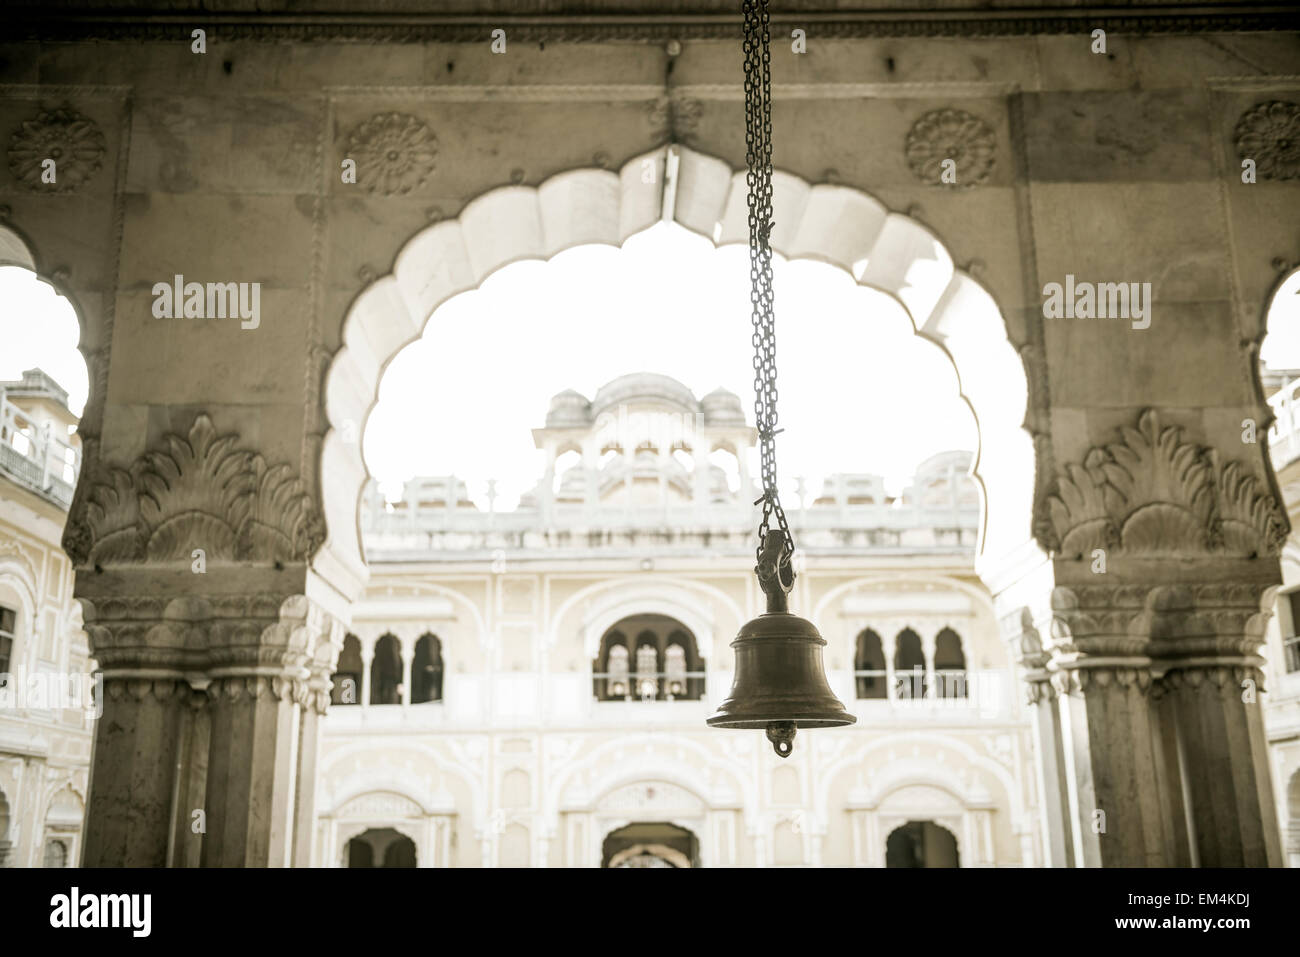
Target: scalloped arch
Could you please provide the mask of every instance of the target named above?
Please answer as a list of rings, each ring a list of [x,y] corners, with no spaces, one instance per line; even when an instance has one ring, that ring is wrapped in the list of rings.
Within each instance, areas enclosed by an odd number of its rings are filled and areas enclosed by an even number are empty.
[[[621,245],[630,237],[665,218],[663,187],[668,150],[678,153],[671,219],[720,246],[748,242],[745,173],[714,157],[679,146],[665,146],[630,160],[617,172],[587,167],[560,173],[536,187],[499,187],[472,200],[457,218],[429,226],[410,239],[396,257],[393,271],[370,284],[354,301],[344,320],[342,342],[328,370],[323,397],[329,428],[321,451],[321,489],[331,554],[363,578],[366,574],[359,519],[361,491],[367,478],[360,442],[386,366],[404,346],[418,338],[437,307],[452,297],[474,289],[496,271],[522,260],[547,260],[566,249],[589,244]],[[788,259],[811,259],[845,270],[857,284],[891,295],[910,316],[915,333],[944,350],[956,370],[959,392],[974,414],[981,443],[971,469],[983,501],[979,554],[999,557],[1031,539],[1034,462],[1033,442],[1022,427],[1029,392],[1025,371],[994,299],[982,285],[954,266],[950,253],[930,230],[862,191],[841,185],[815,185],[779,170],[774,174],[774,248]],[[649,185],[641,173],[650,167],[657,171]]]

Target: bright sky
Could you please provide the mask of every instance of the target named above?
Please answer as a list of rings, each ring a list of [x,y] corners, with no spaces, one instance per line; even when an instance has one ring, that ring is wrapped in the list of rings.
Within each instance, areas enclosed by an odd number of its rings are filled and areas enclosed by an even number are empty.
[[[87,397],[88,379],[85,362],[78,350],[79,326],[72,305],[49,285],[38,280],[31,271],[15,266],[0,266],[0,381],[20,380],[23,370],[39,367],[53,377],[69,394],[69,406],[75,414],[80,415]]]
[[[402,352],[388,368],[364,439],[368,467],[391,494],[390,482],[413,474],[455,474],[468,482],[471,497],[485,506],[486,479],[498,479],[498,508],[508,508],[540,478],[544,463],[529,430],[543,425],[552,395],[571,388],[591,399],[602,385],[623,374],[646,371],[672,376],[701,397],[719,386],[739,395],[752,425],[753,385],[748,252],[744,245],[720,248],[674,224],[661,224],[633,237],[622,247],[580,246],[545,262],[516,263],[489,278],[480,289],[450,300],[435,313],[422,338]],[[926,457],[940,451],[975,447],[974,422],[959,398],[950,362],[941,351],[913,335],[906,314],[890,298],[858,287],[847,274],[821,263],[777,261],[775,271],[780,426],[786,430],[777,439],[778,471],[787,501],[794,504],[793,479],[805,475],[812,493],[820,491],[820,478],[835,472],[874,472],[899,488]]]
[[[504,268],[478,289],[442,305],[420,339],[397,356],[388,369],[365,436],[365,455],[372,474],[392,493],[411,476],[456,474],[468,482],[471,497],[485,508],[487,479],[498,480],[497,508],[508,508],[539,479],[544,464],[529,431],[543,425],[551,396],[570,387],[591,398],[603,384],[623,374],[646,371],[673,376],[700,396],[720,386],[736,393],[751,420],[753,403],[747,249],[739,245],[721,249],[673,224],[660,224],[630,239],[622,249],[590,245],[563,253],[548,263],[526,262]],[[904,312],[888,297],[858,287],[847,275],[822,263],[777,261],[775,269],[781,426],[777,447],[783,497],[792,505],[794,477],[804,475],[815,493],[822,477],[838,471],[882,474],[893,490],[900,489],[921,461],[939,451],[974,448],[976,437],[970,413],[957,397],[955,377],[944,354],[912,333]],[[26,270],[6,266],[0,269],[0,379],[18,379],[25,368],[42,367],[68,390],[73,411],[80,413],[88,390],[85,364],[76,348],[79,331],[70,304]],[[1273,368],[1300,368],[1300,279],[1297,273],[1277,296],[1262,359]]]

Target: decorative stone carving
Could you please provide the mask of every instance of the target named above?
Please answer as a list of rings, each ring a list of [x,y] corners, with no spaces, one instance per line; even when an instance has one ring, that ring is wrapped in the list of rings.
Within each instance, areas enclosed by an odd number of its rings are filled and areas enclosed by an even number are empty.
[[[677,94],[661,96],[651,103],[648,110],[648,115],[653,137],[657,139],[667,139],[672,142],[685,141],[694,136],[698,128],[703,112],[702,104],[698,100]]]
[[[1240,159],[1255,161],[1257,179],[1286,180],[1300,178],[1300,105],[1287,101],[1272,101],[1256,105],[1241,116],[1234,131],[1235,145]]]
[[[996,145],[993,130],[981,118],[962,110],[947,108],[926,112],[911,127],[905,140],[905,156],[909,166],[918,179],[928,184],[941,184],[944,160],[953,160],[957,186],[979,185],[989,178],[995,162]]]
[[[437,139],[427,126],[415,116],[398,112],[385,112],[374,116],[355,127],[350,134],[345,156],[356,161],[357,183],[370,191],[388,195],[405,195],[422,185],[434,170],[437,151]]]
[[[369,819],[380,818],[420,818],[425,816],[424,810],[415,802],[403,795],[392,792],[373,792],[352,799],[336,812],[336,817]]]
[[[207,561],[308,561],[324,540],[324,527],[311,498],[288,465],[268,466],[260,454],[237,448],[236,434],[218,435],[208,415],[198,415],[185,438],[172,434],[165,437],[166,449],[146,451],[127,469],[107,467],[89,487],[81,513],[69,520],[62,543],[76,565],[190,560],[193,549],[203,548]]]
[[[1265,494],[1262,483],[1236,462],[1224,463],[1215,450],[1185,441],[1180,426],[1161,427],[1157,410],[1147,409],[1140,414],[1136,428],[1121,428],[1122,442],[1091,449],[1081,465],[1069,464],[1047,501],[1050,523],[1038,523],[1040,543],[1047,551],[1083,558],[1099,548],[1145,557],[1171,557],[1195,553],[1214,553],[1237,557],[1279,554],[1289,531],[1289,522],[1273,497]]]
[[[104,135],[95,122],[67,106],[58,109],[42,111],[32,120],[24,121],[12,135],[8,153],[9,169],[17,181],[31,190],[66,193],[74,191],[90,179],[101,167],[106,148]],[[55,181],[48,183],[42,180],[43,164],[46,159],[54,161]]]

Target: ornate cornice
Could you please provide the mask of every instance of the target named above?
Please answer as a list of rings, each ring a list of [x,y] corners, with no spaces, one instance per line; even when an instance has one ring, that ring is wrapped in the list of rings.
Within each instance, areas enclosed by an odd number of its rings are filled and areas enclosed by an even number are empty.
[[[94,656],[105,669],[160,667],[244,674],[291,672],[306,676],[310,670],[324,673],[335,666],[344,631],[342,623],[302,594],[257,593],[232,595],[148,596],[108,596],[80,601]]]
[[[1143,558],[1221,556],[1248,558],[1279,554],[1291,527],[1284,512],[1260,480],[1237,461],[1224,461],[1216,450],[1186,441],[1179,426],[1161,427],[1156,409],[1142,411],[1135,428],[1120,428],[1122,442],[1091,448],[1081,464],[1069,464],[1058,478],[1035,527],[1041,547],[1061,557],[1089,560],[1094,550]]]
[[[63,546],[77,566],[179,561],[190,562],[194,548],[203,550],[205,561],[308,561],[324,541],[324,528],[314,503],[288,465],[269,466],[259,453],[237,448],[238,435],[218,435],[208,415],[198,415],[185,438],[169,433],[160,448],[145,452],[128,469],[101,466],[93,476],[82,476],[87,488],[64,531]]]
[[[1277,587],[1261,582],[1224,581],[1193,584],[1108,583],[1054,588],[1052,594],[1052,670],[1147,666],[1157,674],[1170,667],[1249,666],[1263,642]]]
[[[46,10],[10,11],[7,34],[15,40],[188,41],[191,30],[200,23],[209,31],[208,42],[247,40],[275,42],[489,42],[492,29],[505,29],[510,40],[526,42],[590,42],[713,39],[739,40],[740,10],[716,12],[641,11],[623,14],[509,14],[487,9],[474,13],[323,14],[319,13],[106,13]],[[1054,34],[1089,34],[1096,28],[1119,34],[1155,34],[1251,32],[1298,29],[1300,19],[1292,6],[1283,4],[1210,5],[1175,8],[1166,5],[988,9],[942,9],[818,10],[813,3],[797,4],[798,0],[771,14],[774,33],[800,27],[816,38],[913,37],[989,37]],[[802,11],[787,9],[795,4],[810,8]]]

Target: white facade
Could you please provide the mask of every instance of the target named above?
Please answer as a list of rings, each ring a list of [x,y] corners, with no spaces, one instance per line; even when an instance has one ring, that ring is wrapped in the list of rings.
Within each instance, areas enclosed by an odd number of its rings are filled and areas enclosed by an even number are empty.
[[[79,607],[72,598],[73,570],[59,543],[79,465],[79,442],[72,433],[77,420],[66,408],[67,394],[40,370],[28,370],[21,381],[0,383],[0,684],[0,821],[0,866],[75,866],[79,856],[93,729],[89,652]]]
[[[759,733],[712,730],[704,722],[731,688],[733,636],[763,605],[753,573],[756,517],[743,451],[754,439],[735,396],[717,392],[698,401],[674,380],[644,374],[615,380],[589,401],[573,392],[555,397],[546,427],[533,433],[549,464],[537,489],[512,513],[484,513],[468,505],[455,479],[415,480],[391,507],[372,495],[362,513],[372,578],[352,624],[355,660],[344,650],[322,746],[316,864],[346,865],[349,840],[367,831],[383,835],[366,854],[381,855],[394,830],[414,843],[417,866],[678,866],[884,866],[889,835],[911,822],[932,822],[955,844],[959,866],[1030,866],[1042,863],[1030,730],[1016,675],[973,561],[979,506],[966,452],[935,456],[896,502],[872,476],[837,476],[788,515],[800,550],[792,610],[813,620],[826,639],[825,660],[831,686],[859,721],[851,728],[799,733],[792,758],[781,760]],[[651,700],[612,696],[605,638],[626,623],[661,622],[690,638],[703,695],[669,696],[671,670],[654,673]],[[441,652],[441,700],[418,702],[417,642],[436,635]],[[709,458],[718,449],[741,453],[730,481]],[[652,837],[655,828],[689,834],[690,854]],[[863,658],[858,637],[869,629],[881,639],[877,658]],[[557,474],[555,464],[569,448],[580,453],[571,470]],[[339,702],[343,687],[352,688],[359,707]]]

